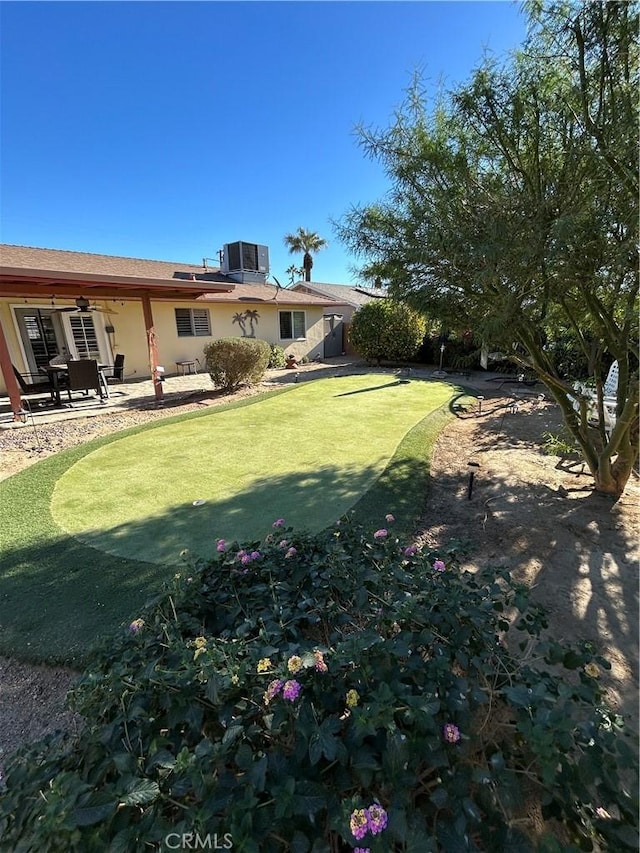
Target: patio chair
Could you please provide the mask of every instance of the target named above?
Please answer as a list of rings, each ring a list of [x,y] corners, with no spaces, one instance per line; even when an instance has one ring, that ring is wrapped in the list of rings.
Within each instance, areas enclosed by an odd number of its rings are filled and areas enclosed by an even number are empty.
[[[95,390],[102,400],[104,395],[97,359],[82,359],[80,360],[71,360],[67,361],[68,381],[67,389],[70,402],[72,391],[83,391],[86,395],[91,390]]]
[[[619,371],[618,360],[612,363],[603,387],[603,408],[605,432],[609,437],[616,423],[617,394]],[[573,401],[573,407],[575,411],[580,412],[580,399],[586,399],[587,405],[587,422],[592,426],[599,426],[599,420],[597,395],[594,389],[582,383],[576,383],[573,388],[580,393]]]
[[[124,366],[125,356],[122,354],[116,354],[113,365],[109,367],[105,367],[101,369],[104,377],[107,382],[115,382],[122,383],[124,380]]]
[[[21,390],[21,394],[24,396],[47,393],[51,393],[52,389],[51,382],[41,374],[30,374],[32,373],[21,374],[12,363],[13,371]],[[29,381],[25,381],[25,376],[30,379],[37,378],[41,380],[37,382]]]

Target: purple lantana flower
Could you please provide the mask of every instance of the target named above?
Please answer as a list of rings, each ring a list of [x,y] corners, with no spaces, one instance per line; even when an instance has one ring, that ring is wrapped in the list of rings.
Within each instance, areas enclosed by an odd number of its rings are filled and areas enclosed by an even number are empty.
[[[284,518],[280,518],[273,522],[272,527],[275,528],[283,527],[285,524],[285,520]]]
[[[374,532],[373,536],[377,539],[384,538],[388,535],[388,531],[386,529],[382,528]]]
[[[226,541],[221,538],[217,540],[216,545],[216,551],[219,552],[224,552],[226,548]]]
[[[411,545],[407,547],[406,547],[403,552],[404,556],[410,557],[415,555],[418,551],[418,547],[415,545]]]
[[[443,572],[446,570],[446,566],[444,562],[443,561],[438,559],[434,561],[433,568],[434,570],[439,572]]]
[[[450,743],[456,743],[460,740],[461,736],[458,727],[451,723],[446,723],[443,728],[443,735],[445,740]]]
[[[297,553],[297,549],[295,547],[291,546],[291,548],[290,546],[285,554],[285,558],[290,558],[294,557]]]
[[[268,686],[264,694],[264,701],[266,705],[279,693],[285,683],[282,680],[278,679],[272,681]]]
[[[301,685],[298,681],[294,680],[290,680],[285,682],[282,690],[283,699],[284,698],[290,701],[297,699],[301,691]]]
[[[374,835],[381,833],[387,826],[387,813],[379,804],[375,803],[367,809],[368,819],[368,827],[370,832]]]

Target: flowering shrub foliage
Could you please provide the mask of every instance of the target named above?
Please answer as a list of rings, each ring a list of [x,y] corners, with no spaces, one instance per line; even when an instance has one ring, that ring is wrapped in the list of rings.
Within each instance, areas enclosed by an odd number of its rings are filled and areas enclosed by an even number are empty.
[[[629,788],[636,752],[620,721],[603,707],[598,675],[609,665],[588,646],[571,647],[539,638],[545,616],[527,603],[526,593],[501,569],[473,575],[461,570],[455,552],[425,552],[393,535],[393,518],[387,516],[384,536],[354,528],[348,518],[318,536],[295,532],[280,518],[263,542],[225,542],[212,561],[191,563],[96,655],[71,696],[72,706],[86,717],[86,728],[73,737],[53,737],[17,754],[9,763],[0,808],[0,835],[9,850],[118,851],[161,849],[169,833],[231,834],[234,849],[253,853],[343,851],[526,851],[636,850],[636,793]]]

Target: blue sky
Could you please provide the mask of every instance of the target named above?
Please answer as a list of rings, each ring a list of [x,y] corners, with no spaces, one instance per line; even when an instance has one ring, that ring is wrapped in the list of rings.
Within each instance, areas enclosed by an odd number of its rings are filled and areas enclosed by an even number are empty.
[[[317,255],[312,276],[318,281],[352,283],[354,262],[334,235],[330,220],[341,217],[352,204],[371,202],[383,194],[387,183],[379,165],[365,158],[353,130],[357,124],[387,127],[417,67],[431,80],[451,85],[467,78],[487,50],[500,58],[523,42],[526,25],[518,4],[503,2],[1,2],[1,132],[0,240],[7,243],[195,263],[216,255],[224,243],[242,240],[269,245],[272,272],[285,285],[287,266],[302,259],[289,255],[282,238],[302,226],[326,237],[330,247]]]

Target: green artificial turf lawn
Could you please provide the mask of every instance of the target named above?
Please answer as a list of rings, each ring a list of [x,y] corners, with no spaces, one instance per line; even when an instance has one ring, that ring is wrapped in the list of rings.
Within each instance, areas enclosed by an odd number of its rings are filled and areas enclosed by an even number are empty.
[[[395,532],[408,536],[424,506],[432,444],[450,414],[444,404],[454,393],[452,386],[415,380],[399,385],[392,376],[375,375],[313,381],[201,412],[176,416],[101,438],[57,454],[0,483],[0,653],[30,660],[81,665],[94,642],[133,618],[146,599],[177,570],[174,563],[154,563],[150,557],[172,560],[183,546],[199,557],[201,544],[209,554],[217,537],[262,538],[275,518],[284,516],[294,526],[318,529],[353,506],[357,523],[382,527],[385,513],[396,514]],[[71,536],[53,519],[67,513],[81,517],[83,529]],[[154,487],[148,492],[143,469],[153,461]],[[224,473],[232,453],[237,460],[238,472]],[[148,509],[151,501],[156,511],[136,517],[140,507]],[[235,533],[240,518],[247,518],[248,526]],[[191,505],[196,498],[208,501],[200,507]],[[229,492],[229,475],[238,488]],[[94,464],[103,474],[94,477]]]
[[[205,418],[175,424],[119,440],[84,457],[61,476],[54,491],[51,509],[55,524],[89,546],[118,556],[157,563],[180,563],[179,553],[186,547],[206,559],[214,554],[217,537],[228,541],[262,539],[276,517],[284,517],[289,525],[320,531],[349,509],[382,473],[404,435],[430,411],[442,405],[451,395],[450,387],[417,381],[402,383],[387,375],[365,375],[320,380],[299,385],[290,392],[240,410],[221,411]]]

